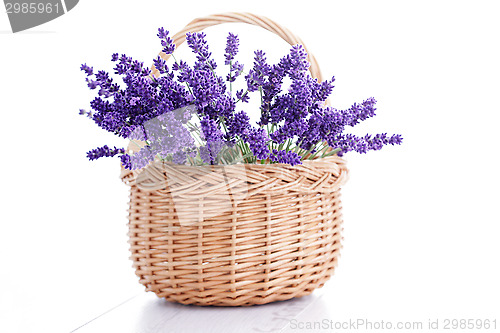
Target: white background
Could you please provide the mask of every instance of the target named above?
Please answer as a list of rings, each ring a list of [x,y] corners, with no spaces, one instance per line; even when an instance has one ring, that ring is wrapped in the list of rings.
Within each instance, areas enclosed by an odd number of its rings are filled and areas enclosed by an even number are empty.
[[[365,318],[396,321],[456,318],[496,318],[500,327],[499,215],[499,148],[500,94],[499,2],[491,1],[175,1],[84,1],[55,21],[12,35],[6,13],[0,13],[0,119],[1,137],[0,190],[0,332],[68,332],[142,291],[128,260],[126,229],[127,187],[119,181],[119,160],[86,161],[85,152],[102,144],[127,145],[77,114],[79,108],[87,108],[91,97],[78,66],[85,61],[96,68],[112,70],[111,53],[125,53],[149,64],[161,48],[155,32],[160,25],[175,33],[195,17],[227,11],[247,11],[268,16],[298,34],[316,56],[325,77],[337,77],[331,104],[342,109],[373,95],[378,101],[378,115],[359,126],[356,133],[403,133],[404,145],[362,155],[346,155],[352,176],[343,190],[345,240],[340,263],[322,298],[323,308],[304,320]],[[220,63],[227,30],[240,34],[242,59],[250,67],[252,50],[264,49],[272,62],[286,53],[288,46],[269,33],[239,23],[207,29],[211,46]],[[240,332],[252,331],[252,327],[241,325]],[[182,311],[199,311],[186,307]],[[220,318],[221,332],[225,322]]]

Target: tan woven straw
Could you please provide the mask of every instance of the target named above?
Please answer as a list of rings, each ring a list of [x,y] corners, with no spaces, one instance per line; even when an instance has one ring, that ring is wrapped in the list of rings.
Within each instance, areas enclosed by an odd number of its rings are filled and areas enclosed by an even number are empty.
[[[231,306],[262,304],[307,295],[325,283],[333,273],[339,257],[342,226],[340,188],[346,181],[348,172],[344,160],[335,155],[324,159],[305,160],[302,165],[266,164],[243,164],[212,166],[189,166],[155,162],[141,170],[132,171],[122,168],[121,178],[130,188],[129,231],[131,256],[136,272],[147,291],[152,291],[168,300],[185,304]],[[252,14],[228,13],[196,19],[173,37],[177,46],[184,41],[186,31],[199,31],[208,26],[228,22],[242,22],[257,25],[277,34],[291,44],[303,43],[286,29],[266,18]],[[309,53],[312,75],[320,79],[320,72],[315,60]]]

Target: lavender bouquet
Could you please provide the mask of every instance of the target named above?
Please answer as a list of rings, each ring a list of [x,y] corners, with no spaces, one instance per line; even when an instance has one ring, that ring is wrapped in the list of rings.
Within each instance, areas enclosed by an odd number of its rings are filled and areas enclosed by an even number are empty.
[[[151,70],[138,61],[124,55],[113,54],[114,73],[123,77],[124,86],[115,83],[107,71],[96,72],[84,63],[81,68],[86,74],[88,88],[97,90],[98,96],[90,102],[91,111],[80,110],[80,114],[86,115],[102,128],[121,137],[130,139],[139,146],[135,153],[122,148],[104,146],[89,151],[87,155],[90,160],[106,157],[118,156],[126,169],[141,169],[154,160],[193,165],[247,163],[282,163],[296,165],[307,159],[322,158],[336,154],[340,156],[351,151],[365,153],[370,150],[379,150],[385,145],[401,144],[403,138],[398,134],[389,136],[385,133],[361,137],[343,132],[347,127],[351,127],[375,115],[375,98],[368,98],[359,104],[355,103],[348,110],[340,110],[324,105],[333,88],[334,78],[321,82],[311,77],[308,72],[309,65],[306,52],[301,45],[296,45],[276,64],[268,64],[264,51],[255,51],[253,66],[246,73],[243,65],[235,60],[239,45],[238,35],[229,33],[225,53],[226,77],[219,76],[216,71],[217,65],[213,59],[203,32],[185,34],[188,46],[196,56],[194,66],[174,58],[175,45],[166,30],[159,28],[158,33],[165,54],[172,55],[175,62],[170,67],[160,56],[153,62],[160,76],[153,75]],[[253,125],[243,106],[250,101],[251,94],[260,99],[260,119]],[[233,83],[238,79],[245,79],[245,89],[233,91]],[[285,88],[285,80],[291,83]]]

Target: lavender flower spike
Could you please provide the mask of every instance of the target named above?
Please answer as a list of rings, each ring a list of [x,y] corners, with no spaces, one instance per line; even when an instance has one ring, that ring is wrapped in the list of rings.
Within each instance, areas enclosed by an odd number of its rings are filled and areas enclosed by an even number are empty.
[[[118,154],[122,154],[126,153],[124,148],[119,148],[113,147],[115,148],[109,148],[106,144],[102,147],[96,148],[92,150],[87,153],[87,157],[88,157],[90,161],[98,159],[102,157],[112,157]]]
[[[161,39],[161,43],[163,47],[164,47],[162,51],[166,54],[172,54],[174,51],[176,46],[174,44],[172,39],[168,36],[169,32],[162,27],[158,29],[158,32],[157,36]]]
[[[230,33],[229,34],[227,38],[227,45],[225,50],[226,52],[224,56],[225,56],[225,65],[229,65],[232,60],[234,60],[235,57],[238,52],[239,43],[239,39],[237,35]]]
[[[334,78],[320,83],[309,75],[308,55],[302,45],[296,45],[276,63],[270,65],[263,50],[254,51],[253,65],[242,78],[243,66],[235,59],[239,51],[239,36],[230,32],[227,37],[223,62],[230,67],[227,75],[221,76],[216,72],[217,64],[210,53],[205,32],[187,32],[186,37],[187,44],[196,57],[194,64],[189,64],[181,59],[168,66],[165,60],[160,56],[153,60],[158,76],[153,78],[148,66],[124,54],[113,53],[111,59],[114,64],[114,73],[94,69],[86,64],[81,65],[85,82],[97,95],[90,103],[90,110],[81,109],[79,113],[90,118],[100,127],[122,138],[146,141],[146,146],[137,153],[129,155],[121,148],[104,146],[87,152],[89,160],[118,155],[126,169],[141,169],[156,158],[166,162],[195,165],[226,163],[234,163],[233,148],[242,155],[244,163],[282,163],[292,165],[301,164],[304,159],[323,158],[335,154],[339,156],[352,151],[363,154],[372,150],[378,150],[387,145],[399,145],[402,141],[401,135],[389,135],[385,133],[362,136],[346,133],[347,129],[375,116],[376,100],[372,97],[343,110],[323,105],[333,91]],[[157,35],[161,42],[164,54],[171,54],[176,47],[167,30],[159,27]],[[260,112],[257,122],[250,119],[250,110],[241,110],[252,96],[260,97],[260,104],[257,108]],[[119,75],[121,79],[118,83],[111,74]],[[238,78],[244,86],[233,84]]]

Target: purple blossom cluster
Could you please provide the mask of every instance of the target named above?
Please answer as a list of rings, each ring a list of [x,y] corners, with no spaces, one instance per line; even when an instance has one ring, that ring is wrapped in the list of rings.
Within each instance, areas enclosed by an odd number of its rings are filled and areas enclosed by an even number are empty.
[[[226,81],[234,82],[236,79],[243,71],[244,66],[238,62],[234,61],[235,57],[238,52],[239,40],[238,36],[231,33],[228,34],[227,41],[227,45],[225,51],[225,65],[229,65],[229,73],[226,78]]]
[[[301,158],[297,153],[293,151],[289,151],[281,150],[279,151],[275,149],[273,149],[272,153],[270,156],[270,160],[274,162],[279,163],[294,165],[302,163],[301,162]]]
[[[152,76],[152,71],[139,62],[125,55],[113,54],[111,60],[115,63],[114,74],[121,76],[123,84],[116,83],[108,72],[95,70],[86,64],[81,65],[89,88],[97,91],[97,95],[90,103],[91,111],[80,110],[80,114],[88,116],[100,127],[121,137],[136,140],[143,143],[138,151],[132,154],[120,148],[105,146],[91,150],[86,154],[91,161],[106,156],[119,156],[125,168],[139,170],[155,159],[165,160],[180,164],[189,163],[194,165],[243,162],[248,163],[283,163],[293,165],[300,164],[305,159],[325,157],[334,154],[342,155],[351,151],[362,153],[380,149],[384,146],[401,144],[402,136],[382,134],[358,136],[344,132],[348,128],[376,115],[375,98],[370,98],[343,111],[324,105],[334,87],[334,78],[321,82],[311,77],[308,72],[309,66],[305,49],[300,45],[293,46],[288,54],[275,64],[269,64],[263,51],[255,50],[253,66],[243,75],[245,67],[236,60],[239,47],[238,35],[228,33],[224,57],[228,71],[224,78],[217,73],[217,65],[210,52],[205,33],[186,33],[187,45],[197,57],[192,66],[182,60],[176,61],[170,66],[161,56],[152,61],[160,76]],[[248,102],[252,94],[260,96],[260,120],[253,125],[247,113],[239,107]],[[157,35],[161,42],[163,55],[172,55],[175,50],[175,45],[167,30],[160,28]],[[245,89],[236,90],[233,97],[232,83],[241,76],[245,81]]]
[[[87,153],[87,157],[91,160],[95,160],[102,157],[111,157],[115,156],[119,154],[124,154],[125,150],[122,148],[117,148],[116,146],[112,148],[110,148],[106,145],[103,146],[92,150]]]
[[[195,141],[188,128],[184,125],[192,116],[190,108],[186,107],[165,113],[146,122],[134,130],[128,138],[148,143],[136,153],[129,157],[122,157],[123,164],[130,169],[138,169],[143,167],[155,159],[156,156],[169,156],[176,161],[181,161],[185,162],[195,148]]]

